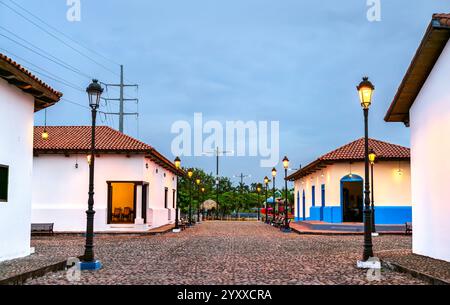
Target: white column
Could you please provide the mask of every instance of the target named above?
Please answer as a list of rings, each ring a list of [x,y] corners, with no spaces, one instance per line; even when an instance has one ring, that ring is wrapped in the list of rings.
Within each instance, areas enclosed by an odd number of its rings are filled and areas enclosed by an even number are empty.
[[[136,189],[136,203],[135,220],[135,224],[144,224],[144,220],[142,217],[142,185],[138,185]]]

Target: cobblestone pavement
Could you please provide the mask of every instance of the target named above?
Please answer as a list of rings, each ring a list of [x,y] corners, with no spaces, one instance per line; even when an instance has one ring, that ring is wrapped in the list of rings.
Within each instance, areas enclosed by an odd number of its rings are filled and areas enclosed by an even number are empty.
[[[424,273],[440,280],[450,283],[450,263],[442,260],[439,260],[424,256],[413,254],[410,249],[403,249],[401,250],[393,250],[383,251],[379,252],[379,257],[384,260],[401,265],[409,269]]]
[[[96,272],[84,271],[80,282],[67,282],[65,272],[50,273],[43,277],[31,280],[26,284],[256,284],[423,284],[425,283],[405,274],[382,270],[381,281],[369,282],[366,278],[366,271],[357,269],[356,262],[361,256],[363,240],[361,236],[323,236],[287,234],[265,224],[253,222],[205,222],[178,234],[172,233],[158,236],[128,237],[120,236],[96,238],[96,256],[104,263],[104,268]],[[38,251],[48,251],[49,247],[56,251],[82,253],[83,238],[74,237],[37,238],[32,242]],[[411,236],[380,236],[375,239],[374,250],[411,249]]]

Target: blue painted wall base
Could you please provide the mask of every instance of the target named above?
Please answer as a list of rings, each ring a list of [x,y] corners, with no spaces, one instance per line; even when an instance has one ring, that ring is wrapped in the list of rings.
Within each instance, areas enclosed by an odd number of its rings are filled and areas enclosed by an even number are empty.
[[[412,222],[412,206],[375,206],[375,220],[376,224],[403,224],[406,222]],[[320,221],[321,209],[323,209],[323,217],[322,221],[329,223],[342,223],[342,210],[341,206],[326,206],[324,207],[310,207],[310,217],[306,220]]]
[[[93,271],[98,270],[102,268],[102,265],[100,261],[98,260],[97,260],[93,262],[79,262],[80,270],[89,270]]]

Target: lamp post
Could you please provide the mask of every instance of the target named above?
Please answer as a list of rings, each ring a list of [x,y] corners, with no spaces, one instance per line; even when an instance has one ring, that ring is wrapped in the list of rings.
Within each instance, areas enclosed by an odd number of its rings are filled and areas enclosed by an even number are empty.
[[[193,175],[193,171],[194,170],[190,169],[188,171],[188,176],[189,194],[189,210],[188,221],[190,227],[192,224],[192,190],[191,179]]]
[[[201,181],[198,177],[196,180],[197,188],[197,197],[198,201],[197,206],[197,222],[200,222],[200,185]]]
[[[89,175],[88,210],[86,211],[87,217],[86,237],[85,246],[85,250],[82,262],[80,264],[80,270],[97,270],[101,268],[101,263],[97,260],[94,259],[94,217],[95,213],[94,208],[94,177],[95,155],[95,139],[96,117],[100,99],[103,90],[98,81],[94,79],[91,84],[87,87],[86,92],[88,93],[89,101],[89,105],[91,109],[92,120],[91,133],[91,143],[89,169]]]
[[[276,207],[275,200],[275,190],[276,192],[275,185],[275,181],[277,173],[277,172],[276,168],[273,168],[272,170],[272,174],[273,190],[273,213],[272,211],[273,215],[272,220],[276,219],[275,218],[275,205]]]
[[[203,210],[202,213],[202,220],[206,219],[205,218],[204,215],[205,217],[205,208],[204,210],[203,204],[205,200],[204,201],[205,188],[203,187],[201,188],[202,198],[202,208],[203,206],[202,210]]]
[[[365,163],[364,203],[364,241],[363,262],[365,262],[371,257],[373,257],[373,250],[372,237],[371,233],[372,229],[371,223],[372,217],[372,211],[370,205],[370,195],[369,172],[369,162],[368,127],[368,122],[369,108],[371,104],[374,88],[373,84],[369,81],[368,77],[364,77],[363,80],[357,87],[362,108],[363,108],[364,118],[365,140],[365,151],[364,155]],[[364,267],[364,264],[360,265]]]
[[[179,229],[179,177],[177,172],[176,179],[176,188],[177,186],[176,195],[176,209],[175,222],[175,226],[174,230],[178,231]],[[181,161],[179,157],[177,156],[174,161],[176,169],[179,170],[181,169]]]
[[[260,198],[261,188],[261,184],[258,184],[256,189],[257,191],[258,198],[257,209],[257,220],[260,221]]]
[[[288,191],[287,176],[289,165],[289,160],[286,155],[283,160],[282,159],[284,169],[285,169],[285,212],[284,211],[285,217],[284,232],[290,232],[289,221],[288,216],[289,218],[288,211]]]
[[[371,149],[369,153],[369,159],[371,167],[371,199],[372,219],[371,221],[372,225],[372,233],[376,233],[375,215],[374,198],[374,164],[376,160],[377,155],[373,149]]]
[[[267,203],[268,197],[268,190],[269,178],[267,176],[264,178],[265,192],[265,222],[268,223],[269,223],[268,218],[268,207]]]

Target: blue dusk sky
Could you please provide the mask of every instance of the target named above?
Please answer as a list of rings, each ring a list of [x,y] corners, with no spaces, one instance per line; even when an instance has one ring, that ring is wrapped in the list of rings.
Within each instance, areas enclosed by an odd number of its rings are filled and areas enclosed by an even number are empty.
[[[64,93],[64,100],[48,110],[48,125],[90,125],[88,110],[71,102],[87,105],[87,97],[83,91],[93,76],[106,83],[118,83],[119,64],[125,65],[125,77],[129,83],[139,83],[139,90],[127,88],[127,97],[139,96],[139,129],[135,117],[126,117],[125,132],[155,147],[172,160],[171,143],[175,135],[170,132],[171,124],[178,120],[193,121],[194,112],[202,112],[204,120],[233,121],[280,121],[280,159],[287,154],[294,166],[305,165],[322,154],[363,136],[363,117],[355,87],[364,75],[368,75],[376,87],[370,118],[370,137],[409,146],[409,130],[401,124],[385,123],[383,118],[428,25],[433,13],[450,12],[450,2],[446,0],[381,0],[381,22],[369,22],[366,16],[368,8],[366,0],[188,0],[127,0],[81,0],[81,22],[69,22],[66,17],[68,7],[65,0],[0,0],[0,52],[15,59],[56,89]],[[232,176],[242,172],[253,176],[245,182],[261,181],[264,176],[270,174],[270,168],[260,168],[260,157],[230,157],[221,159],[221,175]],[[184,165],[200,167],[209,172],[215,171],[215,159],[209,157],[183,158]],[[83,49],[31,16],[24,9],[99,54]],[[34,53],[37,47],[70,66],[76,73]],[[100,115],[100,123],[118,128],[118,117]],[[112,101],[109,107],[103,106],[101,111],[117,111],[117,104]],[[43,112],[36,114],[35,125],[43,125]],[[125,110],[134,112],[138,108],[134,102],[129,102]],[[111,88],[104,96],[117,97],[118,91]],[[36,26],[11,10],[8,6],[42,27]],[[53,37],[58,36],[83,55]]]

